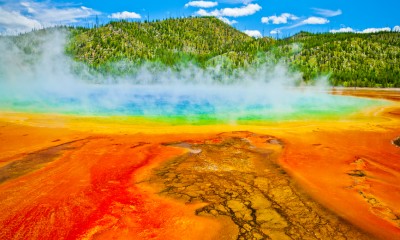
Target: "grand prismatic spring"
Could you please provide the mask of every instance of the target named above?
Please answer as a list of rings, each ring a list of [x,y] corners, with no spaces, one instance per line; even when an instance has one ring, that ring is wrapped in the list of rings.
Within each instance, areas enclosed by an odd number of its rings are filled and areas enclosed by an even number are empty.
[[[178,77],[164,72],[165,80],[158,82],[140,81],[150,75],[139,75],[134,82],[124,81],[97,84],[81,81],[60,70],[61,75],[48,64],[43,64],[40,71],[30,70],[28,76],[21,70],[17,76],[9,73],[11,67],[3,69],[0,103],[0,239],[400,239],[400,147],[400,91],[389,91],[294,87],[289,83],[297,79],[280,65],[247,75],[242,82],[228,84],[180,82],[193,74]],[[207,81],[207,73],[201,76]]]

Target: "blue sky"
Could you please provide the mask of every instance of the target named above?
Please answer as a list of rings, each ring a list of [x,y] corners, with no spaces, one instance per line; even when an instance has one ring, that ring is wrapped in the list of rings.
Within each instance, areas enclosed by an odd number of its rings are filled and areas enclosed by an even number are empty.
[[[180,17],[197,16],[215,16],[247,34],[258,37],[262,35],[266,36],[281,37],[289,36],[303,30],[313,32],[340,32],[344,31],[361,32],[371,32],[385,30],[391,30],[400,31],[400,0],[304,0],[222,0],[200,1],[178,0],[116,0],[110,1],[88,0],[0,0],[0,34],[16,34],[34,29],[58,25],[75,25],[92,26],[97,16],[98,21],[103,24],[113,20],[125,19],[129,21],[139,21]]]

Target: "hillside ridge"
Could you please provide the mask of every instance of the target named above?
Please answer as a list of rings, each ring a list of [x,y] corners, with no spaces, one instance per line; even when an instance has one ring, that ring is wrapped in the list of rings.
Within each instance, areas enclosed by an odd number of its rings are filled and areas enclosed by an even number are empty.
[[[130,70],[147,63],[170,67],[178,71],[183,64],[192,64],[204,68],[221,67],[228,74],[237,69],[244,69],[266,63],[273,63],[284,62],[294,71],[300,71],[303,75],[303,79],[307,84],[322,76],[328,76],[330,83],[335,86],[384,87],[400,87],[400,32],[356,33],[317,33],[302,32],[287,38],[278,40],[267,37],[255,39],[214,17],[190,17],[149,22],[129,22],[125,21],[111,22],[105,25],[92,28],[62,28],[71,33],[64,51],[76,61],[84,63],[96,71],[106,74],[129,74]],[[33,44],[38,41],[29,41],[32,32],[14,37],[14,41],[27,41]],[[116,69],[115,64],[124,62],[124,68]],[[46,28],[35,32],[46,32]],[[28,52],[35,52],[31,47]],[[25,49],[27,44],[23,44]]]

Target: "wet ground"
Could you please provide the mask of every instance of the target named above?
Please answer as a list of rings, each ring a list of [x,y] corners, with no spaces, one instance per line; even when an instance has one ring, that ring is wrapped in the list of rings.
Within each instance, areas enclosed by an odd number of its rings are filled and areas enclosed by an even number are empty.
[[[297,121],[258,126],[235,126],[231,125],[211,126],[153,126],[149,124],[119,122],[66,116],[13,113],[1,113],[0,118],[0,223],[0,239],[294,239],[399,239],[400,233],[400,150],[399,146],[400,126],[400,106],[395,102],[390,106],[346,116],[339,121]],[[356,95],[382,98],[382,92],[364,90]],[[395,90],[386,97],[394,100],[397,95]],[[342,91],[341,94],[355,94]]]
[[[155,176],[149,179],[150,184],[160,183],[162,187],[160,194],[183,201],[187,204],[199,202],[208,204],[207,206],[197,209],[196,214],[200,216],[225,217],[229,218],[235,226],[235,231],[238,239],[369,239],[366,235],[312,200],[298,187],[276,161],[285,146],[281,141],[271,136],[259,135],[249,132],[222,133],[214,138],[199,142],[182,142],[171,145],[188,148],[189,152],[170,161],[155,170]],[[257,147],[251,142],[258,142]]]

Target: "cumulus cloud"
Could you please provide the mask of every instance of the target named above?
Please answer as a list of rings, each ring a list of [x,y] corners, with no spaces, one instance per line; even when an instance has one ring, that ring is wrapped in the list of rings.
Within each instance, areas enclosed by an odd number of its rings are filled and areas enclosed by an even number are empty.
[[[285,24],[289,21],[287,20],[295,20],[299,19],[298,17],[292,14],[288,13],[284,13],[279,16],[273,15],[275,16],[263,17],[262,16],[261,22],[264,23],[269,24],[269,22],[272,22],[274,24]]]
[[[255,14],[257,12],[263,8],[260,5],[256,4],[248,4],[248,5],[238,8],[225,8],[220,10],[220,13],[222,16],[235,17],[247,16]]]
[[[342,10],[339,9],[335,11],[333,10],[323,9],[317,8],[313,8],[316,14],[326,17],[332,17],[337,16],[342,14]]]
[[[27,7],[26,8],[29,14],[30,13],[35,13],[36,12],[35,9],[34,9],[30,7],[30,3],[28,2],[23,2],[19,3],[21,4],[21,6]]]
[[[24,16],[20,13],[16,11],[8,11],[4,9],[0,8],[0,32],[4,33],[5,34],[16,34],[21,32],[25,32],[29,31],[33,29],[39,29],[43,27],[43,26],[39,21]]]
[[[259,32],[261,31],[255,30],[246,30],[242,32],[244,32],[244,33],[252,37],[259,38],[263,37],[261,36],[263,35]]]
[[[309,17],[303,20],[299,21],[296,23],[292,25],[279,28],[272,30],[275,31],[279,31],[285,29],[291,29],[302,26],[307,25],[320,25],[329,23],[329,20],[325,18],[317,17],[316,17],[312,16],[314,17]],[[275,33],[271,33],[271,34],[275,34],[279,32],[273,32]]]
[[[378,28],[369,28],[359,31],[357,31],[352,28],[348,27],[342,28],[335,30],[330,30],[331,33],[338,33],[347,32],[364,33],[370,33],[383,32],[396,31],[400,31],[400,26],[395,26],[392,30],[390,27]]]
[[[196,14],[200,16],[214,16],[210,13],[212,12],[209,12],[203,9],[199,9],[201,10],[196,11],[195,15]]]
[[[37,14],[37,18],[41,21],[45,22],[54,23],[60,22],[63,23],[73,23],[78,22],[78,19],[86,18],[94,15],[99,14],[98,12],[93,10],[93,9],[82,6],[82,7],[78,8],[56,9],[58,8],[46,9],[41,9],[41,11]]]
[[[124,12],[120,12],[114,13],[108,16],[108,18],[119,19],[140,19],[141,17],[141,15],[134,12],[122,11]]]
[[[15,3],[10,2],[3,5],[0,9],[0,32],[4,34],[15,34],[29,31],[34,29],[53,26],[63,24],[69,24],[79,22],[79,20],[93,16],[101,13],[92,9],[83,6],[77,7],[73,7],[62,5],[50,4],[47,2],[40,2],[28,1],[26,2]]]
[[[185,3],[185,7],[193,7],[206,8],[210,8],[214,7],[218,5],[218,2],[206,1],[191,1],[186,4]]]
[[[273,29],[275,30],[271,30],[270,33],[272,35],[280,34],[282,32],[278,29]]]
[[[342,27],[344,28],[336,29],[335,31],[335,29],[328,31],[331,33],[340,33],[351,32],[355,32],[355,30],[349,27]]]
[[[244,4],[246,5],[254,1],[255,0],[220,0],[219,2],[231,4]]]
[[[325,18],[317,17],[310,17],[300,22],[303,25],[318,25],[325,24],[329,23],[329,20]]]
[[[209,12],[203,9],[198,10],[196,13],[197,15],[204,16],[226,17],[240,17],[252,15],[262,9],[261,5],[255,4],[249,4],[244,6],[236,8],[227,8],[219,9]]]
[[[22,2],[21,5],[24,8],[30,13],[30,17],[44,23],[54,24],[57,23],[75,23],[80,19],[89,17],[101,13],[92,9],[83,6],[79,7],[60,7],[55,5],[51,6],[42,2]],[[20,12],[24,12],[22,8]]]
[[[222,17],[218,17],[218,19],[219,19],[225,23],[231,25],[232,25],[239,23],[235,20],[229,20],[228,18]]]
[[[382,32],[386,32],[391,31],[391,28],[387,27],[383,27],[385,28],[371,28],[363,29],[365,30],[358,32],[361,33],[371,33]]]

